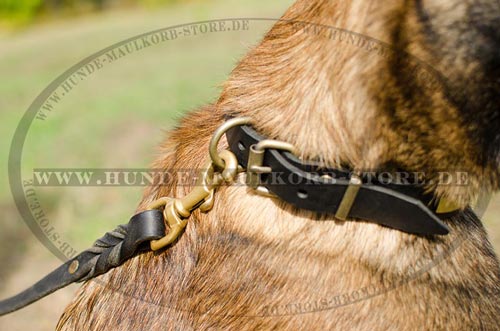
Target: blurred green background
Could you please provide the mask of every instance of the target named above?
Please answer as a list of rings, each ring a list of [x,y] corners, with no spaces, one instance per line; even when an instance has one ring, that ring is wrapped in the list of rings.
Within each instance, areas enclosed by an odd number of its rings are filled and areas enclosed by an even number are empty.
[[[46,21],[51,21],[66,18],[72,16],[79,16],[91,13],[127,8],[153,8],[160,7],[181,2],[186,3],[190,0],[0,0],[0,20],[5,27],[18,27]]]
[[[28,179],[34,168],[98,167],[147,167],[156,155],[156,148],[167,130],[186,112],[216,99],[222,83],[241,56],[256,44],[273,22],[252,22],[248,31],[205,34],[158,45],[127,56],[105,67],[77,86],[57,105],[46,121],[36,121],[29,131],[23,155],[23,173]],[[98,1],[40,0],[0,0],[0,108],[1,112],[0,131],[0,212],[2,216],[2,228],[0,232],[0,298],[12,294],[35,281],[60,263],[31,233],[18,214],[9,190],[7,163],[12,136],[23,114],[38,94],[52,81],[67,69],[97,51],[138,34],[173,25],[217,18],[256,17],[279,18],[293,0],[243,2],[234,0],[187,1],[177,0]],[[140,199],[143,187],[90,188],[86,187],[58,187],[36,189],[44,210],[60,235],[77,250],[85,249],[98,237],[118,224],[126,222]],[[72,286],[22,311],[0,319],[0,330],[51,330],[77,287]],[[500,204],[497,198],[490,205],[484,219],[496,248],[500,249],[500,222],[494,222],[500,214]]]

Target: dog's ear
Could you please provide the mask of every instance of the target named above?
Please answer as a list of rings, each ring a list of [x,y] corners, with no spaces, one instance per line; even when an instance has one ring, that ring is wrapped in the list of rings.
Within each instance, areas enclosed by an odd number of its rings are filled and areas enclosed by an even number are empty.
[[[500,53],[500,2],[496,0],[482,0],[475,2],[453,0],[449,1],[437,0],[414,0],[413,7],[410,11],[416,24],[413,33],[408,35],[410,41],[422,44],[427,50],[426,60],[435,67],[444,83],[446,95],[451,104],[460,111],[460,115],[467,130],[467,136],[473,144],[476,158],[476,163],[482,167],[494,169],[498,175],[500,163]]]
[[[408,168],[417,168],[424,171],[435,171],[439,169],[447,171],[464,171],[469,174],[470,186],[461,188],[435,187],[437,191],[464,202],[473,198],[481,187],[499,189],[500,161],[500,90],[500,51],[500,1],[484,0],[478,6],[462,1],[414,0],[405,2],[390,15],[387,31],[391,31],[390,43],[392,48],[385,67],[379,70],[379,75],[387,84],[387,88],[381,89],[377,83],[372,90],[373,97],[382,100],[380,108],[386,116],[391,130],[397,134],[392,140],[391,160]]]

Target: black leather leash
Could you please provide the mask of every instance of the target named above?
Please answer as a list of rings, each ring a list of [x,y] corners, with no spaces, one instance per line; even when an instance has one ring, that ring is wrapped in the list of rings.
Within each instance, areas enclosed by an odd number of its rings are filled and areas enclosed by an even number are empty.
[[[321,214],[325,213],[334,215],[343,220],[350,219],[359,219],[375,223],[409,233],[421,235],[444,235],[449,233],[449,228],[440,220],[452,216],[457,210],[439,214],[437,210],[439,203],[433,203],[433,195],[425,193],[421,186],[415,185],[388,183],[381,183],[375,178],[362,174],[358,177],[347,171],[336,169],[329,169],[321,168],[318,163],[300,160],[291,153],[274,148],[259,150],[255,149],[259,143],[267,140],[248,125],[232,127],[226,134],[230,149],[237,157],[239,164],[247,169],[247,177],[258,176],[258,182],[254,187],[265,187],[270,193],[300,209],[310,210]],[[260,163],[255,172],[251,171],[252,165],[248,160],[260,153]]]
[[[105,273],[111,269],[119,266],[143,249],[148,248],[145,244],[152,240],[160,239],[165,236],[165,228],[163,212],[159,210],[149,210],[137,214],[131,218],[128,224],[119,226],[113,231],[106,233],[103,237],[96,241],[92,247],[62,265],[34,285],[15,296],[0,302],[0,316],[16,311],[72,283],[85,281]]]

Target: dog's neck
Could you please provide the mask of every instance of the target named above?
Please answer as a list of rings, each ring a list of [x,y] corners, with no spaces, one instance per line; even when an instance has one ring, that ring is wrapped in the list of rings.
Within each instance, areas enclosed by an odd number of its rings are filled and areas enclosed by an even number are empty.
[[[375,166],[380,158],[379,154],[366,157],[366,146],[361,146],[372,134],[370,118],[374,118],[374,106],[366,105],[362,109],[356,100],[370,101],[363,81],[358,77],[359,71],[358,63],[345,64],[345,56],[353,56],[354,50],[336,51],[336,43],[327,39],[314,37],[314,25],[289,24],[285,21],[277,24],[268,34],[262,43],[245,57],[236,68],[225,85],[218,107],[227,110],[233,110],[256,119],[260,130],[270,137],[282,139],[298,146],[303,158],[317,158],[333,167],[342,161],[358,165],[365,161],[365,166]],[[333,4],[316,4],[312,2],[297,2],[282,18],[296,22],[311,22],[328,26],[337,26],[328,16],[341,18]],[[371,148],[370,154],[378,154],[382,151]]]
[[[473,202],[483,184],[479,180],[484,170],[462,156],[471,151],[466,134],[458,123],[456,110],[449,106],[435,90],[429,96],[421,82],[406,81],[414,77],[395,77],[394,66],[400,65],[401,55],[410,50],[420,56],[427,56],[418,45],[398,45],[399,34],[409,28],[400,24],[412,24],[407,16],[400,22],[383,20],[387,13],[398,10],[397,6],[371,6],[361,2],[299,1],[283,16],[283,21],[276,24],[263,41],[240,62],[225,85],[217,106],[219,111],[250,116],[255,119],[257,129],[268,137],[289,142],[297,146],[303,159],[318,159],[328,167],[339,167],[342,163],[356,169],[392,171],[399,169],[424,172],[434,184],[442,170],[468,172],[468,185],[428,185],[428,189],[453,201],[463,207]],[[399,85],[409,85],[416,90],[422,90],[418,97],[426,102],[414,102]]]

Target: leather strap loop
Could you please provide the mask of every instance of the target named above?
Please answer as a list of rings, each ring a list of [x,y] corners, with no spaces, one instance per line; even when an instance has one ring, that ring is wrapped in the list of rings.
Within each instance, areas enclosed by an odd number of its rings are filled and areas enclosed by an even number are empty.
[[[103,237],[96,241],[92,247],[65,263],[35,284],[29,288],[15,296],[0,302],[0,316],[4,315],[22,308],[74,282],[82,282],[93,278],[105,273],[111,269],[120,265],[132,257],[143,248],[142,244],[154,240],[159,239],[165,235],[165,228],[162,210],[149,210],[137,214],[131,218],[128,224],[119,226],[113,231],[106,233]],[[150,246],[144,245],[144,249]]]

